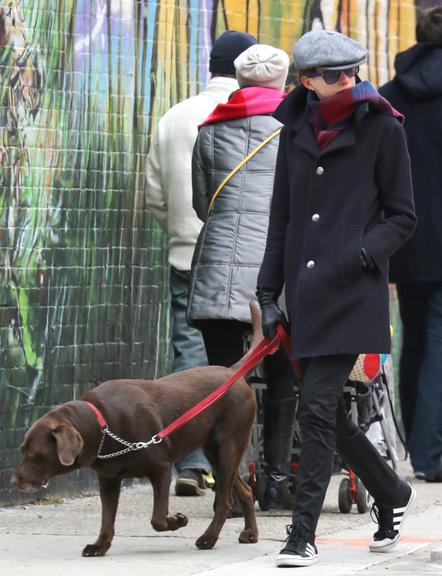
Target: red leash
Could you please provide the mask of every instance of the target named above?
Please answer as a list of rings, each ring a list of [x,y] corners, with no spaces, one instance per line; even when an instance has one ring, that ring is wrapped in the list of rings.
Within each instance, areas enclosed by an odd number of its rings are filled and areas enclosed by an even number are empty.
[[[98,458],[107,458],[127,453],[131,451],[138,450],[160,442],[164,438],[183,426],[218,400],[237,380],[255,367],[266,356],[275,352],[282,343],[289,357],[290,357],[290,339],[281,324],[277,324],[277,333],[272,340],[262,339],[254,349],[249,354],[236,372],[222,385],[196,405],[187,411],[154,436],[150,441],[131,443],[119,438],[108,430],[106,421],[98,408],[89,402],[86,402],[94,412],[98,422],[103,431],[103,439],[100,445]],[[123,444],[127,448],[113,454],[105,455],[100,455],[101,448],[106,434]]]
[[[290,350],[289,338],[282,326],[278,324],[277,329],[277,333],[271,341],[264,339],[259,342],[237,371],[221,386],[204,399],[198,404],[187,411],[161,431],[156,436],[161,439],[169,435],[195,417],[215,402],[242,376],[252,369],[266,356],[276,351],[282,342],[287,351],[287,344]]]

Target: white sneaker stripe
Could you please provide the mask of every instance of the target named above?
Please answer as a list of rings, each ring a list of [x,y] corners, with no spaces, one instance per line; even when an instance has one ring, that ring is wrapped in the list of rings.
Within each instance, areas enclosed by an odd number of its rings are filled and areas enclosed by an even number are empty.
[[[314,554],[316,553],[315,550],[311,544],[307,543],[306,550],[310,551],[310,553],[311,551],[313,555]]]

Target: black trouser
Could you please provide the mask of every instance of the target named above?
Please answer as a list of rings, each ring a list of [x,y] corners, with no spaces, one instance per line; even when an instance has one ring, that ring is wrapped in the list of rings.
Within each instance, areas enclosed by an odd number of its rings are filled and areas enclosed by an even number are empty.
[[[251,324],[234,320],[219,320],[202,320],[195,323],[196,327],[202,332],[207,354],[209,365],[232,366],[245,354],[244,343],[244,337],[252,331]],[[277,352],[265,358],[263,362],[265,378],[267,383],[267,396],[270,401],[278,401],[294,397],[294,376],[291,363],[282,346]]]
[[[400,360],[399,383],[399,390],[403,422],[412,465],[415,471],[426,472],[442,469],[442,282],[396,284],[401,314],[403,340]]]
[[[357,357],[353,354],[316,357],[301,360],[302,381],[300,406],[298,416],[302,439],[299,475],[293,513],[293,525],[300,525],[308,532],[314,535],[332,471],[335,448],[341,453],[347,463],[359,477],[376,502],[389,505],[395,502],[399,491],[407,490],[403,483],[348,415],[343,398],[343,389]]]

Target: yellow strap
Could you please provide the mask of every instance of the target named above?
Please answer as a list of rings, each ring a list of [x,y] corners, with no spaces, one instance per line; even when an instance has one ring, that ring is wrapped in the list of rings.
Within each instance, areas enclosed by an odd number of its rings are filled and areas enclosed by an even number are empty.
[[[241,161],[223,180],[218,187],[212,197],[208,209],[208,215],[209,215],[213,207],[214,202],[221,191],[228,181],[260,150],[269,142],[274,138],[280,133],[282,128],[279,128],[271,134],[254,149],[244,158]]]

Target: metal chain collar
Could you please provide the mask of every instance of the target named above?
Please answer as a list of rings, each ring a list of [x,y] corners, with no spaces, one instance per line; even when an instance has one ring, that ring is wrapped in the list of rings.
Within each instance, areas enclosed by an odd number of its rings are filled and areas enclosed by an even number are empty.
[[[97,456],[98,459],[107,459],[119,456],[135,451],[146,448],[152,444],[157,444],[161,442],[163,438],[159,438],[158,435],[154,435],[149,441],[145,442],[137,442],[131,443],[119,437],[115,434],[110,431],[106,426],[102,431],[102,438],[98,449]],[[117,442],[127,447],[119,451],[108,454],[100,454],[103,447],[106,436],[109,436]]]

